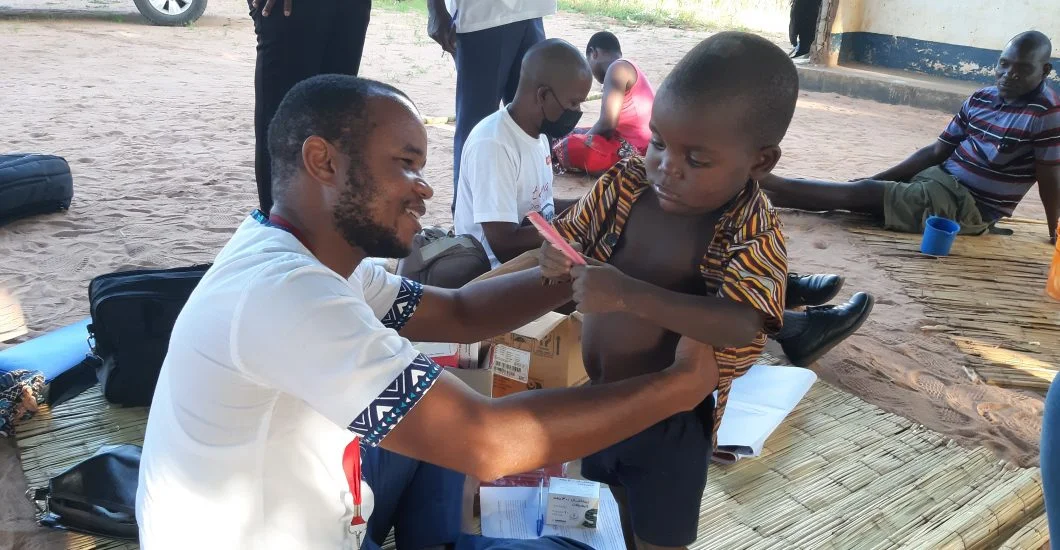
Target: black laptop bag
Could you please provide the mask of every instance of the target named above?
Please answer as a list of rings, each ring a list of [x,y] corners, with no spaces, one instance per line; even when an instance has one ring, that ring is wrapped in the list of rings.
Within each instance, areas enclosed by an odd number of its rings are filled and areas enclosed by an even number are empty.
[[[89,284],[91,323],[88,328],[94,352],[102,361],[97,373],[105,398],[112,403],[128,406],[147,406],[151,401],[176,318],[210,265],[198,265],[189,267],[160,270],[142,270],[112,273],[96,277]]]

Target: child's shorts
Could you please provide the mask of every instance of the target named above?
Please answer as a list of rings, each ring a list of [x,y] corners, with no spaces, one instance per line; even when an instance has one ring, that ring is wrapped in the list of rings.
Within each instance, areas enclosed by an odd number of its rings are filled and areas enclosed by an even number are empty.
[[[582,474],[587,479],[625,488],[628,498],[633,529],[637,537],[647,543],[660,546],[687,546],[696,541],[701,502],[706,482],[707,468],[712,448],[714,398],[709,396],[696,410],[673,416],[628,439],[583,459]]]

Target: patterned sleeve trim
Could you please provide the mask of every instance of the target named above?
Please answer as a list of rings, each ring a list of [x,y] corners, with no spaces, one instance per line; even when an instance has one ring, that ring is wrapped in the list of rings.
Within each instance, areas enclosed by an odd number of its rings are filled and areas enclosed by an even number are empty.
[[[395,379],[348,427],[350,431],[361,437],[364,443],[374,447],[378,445],[419,401],[434,384],[440,375],[442,368],[425,355],[420,354]]]
[[[403,277],[396,298],[390,309],[383,317],[381,321],[383,325],[396,331],[400,331],[410,319],[420,303],[423,293],[423,288],[421,284]]]

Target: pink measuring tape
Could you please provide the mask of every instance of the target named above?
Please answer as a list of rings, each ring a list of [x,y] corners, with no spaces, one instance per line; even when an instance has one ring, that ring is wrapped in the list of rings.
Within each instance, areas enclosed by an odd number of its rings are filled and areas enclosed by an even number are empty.
[[[576,265],[586,265],[585,259],[567,243],[545,219],[537,212],[530,212],[527,217],[545,240],[558,249],[569,259]]]

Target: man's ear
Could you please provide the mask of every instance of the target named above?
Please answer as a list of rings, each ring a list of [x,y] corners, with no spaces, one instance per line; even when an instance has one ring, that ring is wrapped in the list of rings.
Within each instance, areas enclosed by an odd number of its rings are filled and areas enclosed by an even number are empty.
[[[1043,78],[1048,77],[1050,73],[1051,73],[1053,68],[1051,63],[1045,63],[1043,66]]]
[[[323,185],[331,186],[336,184],[336,175],[339,171],[337,153],[328,141],[319,136],[314,135],[307,138],[302,144],[302,160],[305,171],[315,181]]]
[[[750,176],[754,181],[759,181],[771,172],[779,161],[782,153],[779,145],[774,145],[761,148],[758,153],[758,157],[755,163],[751,168]]]
[[[545,105],[549,91],[549,88],[546,86],[538,86],[536,93],[536,97],[540,105]]]

